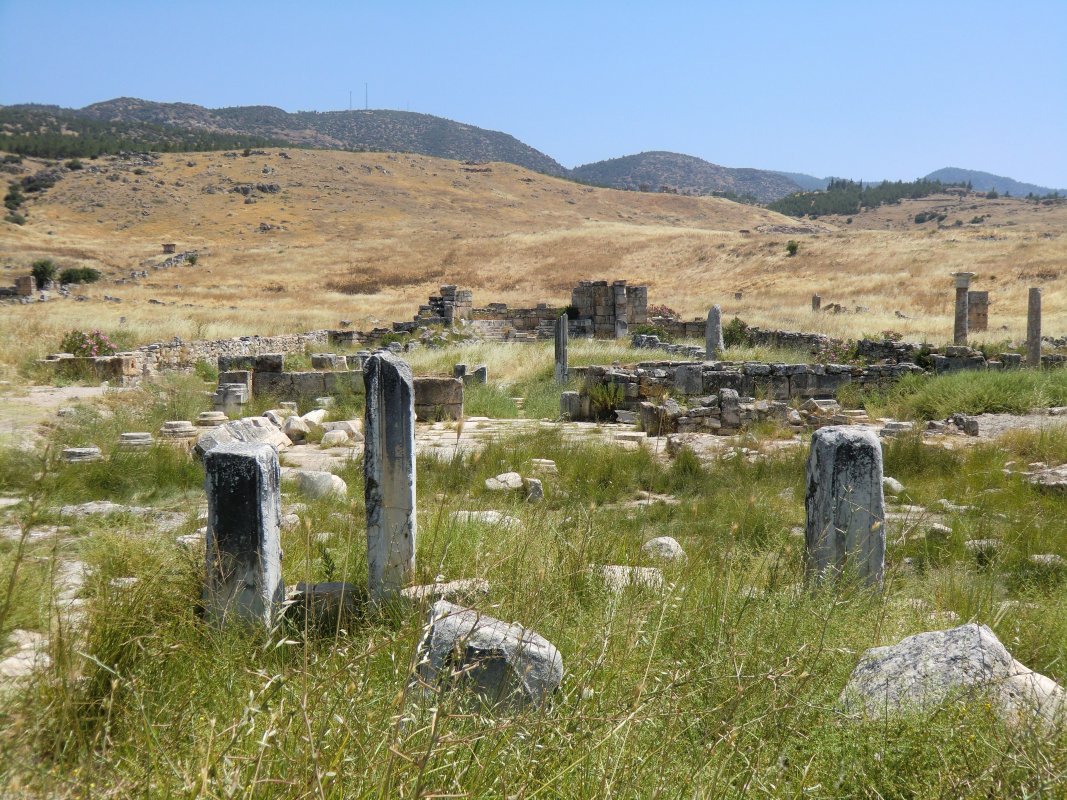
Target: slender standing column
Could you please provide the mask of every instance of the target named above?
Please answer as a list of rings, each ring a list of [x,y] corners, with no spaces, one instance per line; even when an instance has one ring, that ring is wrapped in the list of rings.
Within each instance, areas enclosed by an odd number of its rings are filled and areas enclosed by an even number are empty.
[[[723,337],[721,319],[721,307],[718,305],[713,305],[708,313],[706,325],[706,360],[712,360],[720,356],[725,348]]]
[[[556,382],[562,384],[568,381],[568,354],[569,332],[569,318],[565,312],[555,322],[555,357],[554,376]]]
[[[271,626],[280,603],[284,600],[284,586],[281,575],[280,514],[280,473],[276,449],[269,444],[232,442],[218,445],[204,455],[205,484],[208,500],[208,520],[206,542],[206,576],[203,597],[207,618],[222,625],[232,619]]]
[[[955,345],[967,345],[969,330],[969,297],[968,292],[971,279],[975,273],[967,272],[954,273],[956,293],[955,302],[954,332],[953,341]]]
[[[878,438],[871,429],[859,426],[829,426],[817,430],[813,435],[807,467],[806,516],[806,573],[810,579],[833,578],[843,574],[863,581],[869,585],[881,585],[884,571],[885,538],[882,453]]]
[[[811,307],[813,312],[819,312],[821,308],[821,296],[817,294],[813,294],[811,300]]]
[[[1033,287],[1029,289],[1027,327],[1027,364],[1032,367],[1039,367],[1041,356],[1041,308],[1042,292],[1040,288]]]
[[[409,365],[391,353],[379,351],[365,361],[363,373],[366,395],[364,436],[365,440],[364,460],[369,578],[369,590],[372,600],[379,602],[398,592],[408,584],[415,565],[416,526],[415,421],[413,377]]]

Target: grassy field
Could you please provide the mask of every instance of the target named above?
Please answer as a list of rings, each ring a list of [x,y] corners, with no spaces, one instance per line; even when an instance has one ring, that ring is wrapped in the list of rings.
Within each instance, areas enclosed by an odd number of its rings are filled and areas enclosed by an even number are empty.
[[[905,437],[885,445],[886,472],[905,484],[903,502],[930,507],[943,498],[970,508],[945,515],[951,534],[924,537],[921,526],[891,526],[885,592],[802,589],[804,450],[702,463],[685,452],[670,461],[646,450],[564,442],[557,430],[497,441],[475,456],[418,460],[418,580],[485,578],[492,588],[478,609],[535,628],[561,650],[567,672],[560,690],[544,712],[500,713],[473,703],[458,691],[424,696],[406,690],[426,612],[413,606],[366,612],[346,630],[319,635],[294,622],[267,635],[207,627],[196,615],[204,562],[173,540],[199,527],[196,510],[203,500],[199,465],[167,448],[132,454],[111,453],[101,465],[55,465],[32,453],[0,450],[0,490],[24,497],[11,519],[58,523],[54,505],[104,498],[180,511],[188,519],[169,535],[137,517],[61,520],[70,529],[23,542],[0,539],[0,634],[17,628],[50,631],[52,666],[6,698],[0,710],[0,784],[6,797],[122,797],[948,797],[1060,796],[1067,776],[1067,735],[1007,727],[981,698],[886,722],[860,722],[836,710],[837,696],[864,649],[972,619],[990,625],[1019,661],[1062,682],[1067,677],[1067,574],[1033,567],[1029,554],[1067,554],[1062,497],[1045,495],[1003,469],[1008,461],[1067,456],[1067,435],[1026,433],[961,451],[945,451]],[[351,487],[348,500],[313,500],[288,493],[282,504],[305,502],[299,527],[283,533],[285,582],[343,580],[365,586],[366,560],[361,465],[354,461],[339,471]],[[191,416],[206,404],[201,385],[190,377],[64,418],[49,438],[54,445],[113,439],[119,430],[150,430],[164,419]],[[665,567],[665,590],[611,593],[587,570],[590,564],[648,565],[640,544],[661,534],[675,537],[687,549],[688,563]],[[540,359],[523,362],[508,348],[420,354],[419,370],[487,362],[502,394],[549,383]],[[554,458],[560,474],[545,477],[546,502],[531,505],[484,490],[484,478],[512,469],[528,474],[531,458]],[[82,628],[62,629],[54,605],[59,565],[75,559],[87,565]],[[451,510],[493,508],[522,519],[518,531],[449,521]],[[1002,545],[993,561],[978,563],[962,544],[969,539],[997,539]],[[640,490],[671,494],[679,504],[622,509]],[[572,357],[604,360],[609,346]]]
[[[755,325],[824,332],[845,338],[896,330],[910,338],[942,343],[950,336],[954,270],[978,272],[974,288],[991,291],[990,331],[975,338],[991,342],[1024,339],[1026,289],[1035,285],[1045,289],[1046,332],[1064,332],[1067,205],[1039,206],[1020,199],[934,198],[866,212],[852,219],[798,220],[720,199],[596,189],[494,163],[490,172],[470,172],[460,163],[416,156],[293,150],[287,160],[271,149],[268,154],[226,159],[221,153],[166,154],[156,166],[135,166],[102,159],[70,173],[40,198],[30,198],[27,225],[0,224],[0,262],[5,282],[26,271],[34,259],[51,258],[61,267],[88,266],[102,270],[103,282],[75,290],[88,300],[6,307],[0,321],[0,368],[10,372],[16,360],[55,351],[63,331],[97,326],[128,343],[286,332],[337,326],[343,318],[364,329],[409,317],[445,282],[471,287],[478,305],[495,300],[526,308],[542,300],[563,307],[579,279],[622,279],[649,285],[649,302],[671,306],[687,317],[703,315],[712,302]],[[163,241],[200,252],[197,264],[156,271]],[[909,214],[959,204],[942,228],[908,223]],[[812,315],[811,293],[851,310],[866,308],[862,313]],[[253,204],[232,190],[241,183],[277,183],[278,193],[258,193]],[[135,270],[148,270],[148,277],[117,284]],[[800,242],[795,258],[785,252],[790,238]],[[23,165],[30,172],[43,166],[28,158]]]

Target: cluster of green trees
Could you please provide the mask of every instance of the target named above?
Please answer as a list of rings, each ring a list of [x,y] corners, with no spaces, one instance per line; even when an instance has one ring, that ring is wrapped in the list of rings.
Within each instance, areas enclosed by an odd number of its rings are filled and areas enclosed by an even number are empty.
[[[898,181],[894,182],[885,181],[879,184],[869,184],[843,179],[832,179],[826,191],[795,193],[769,204],[769,209],[794,217],[810,216],[815,217],[826,214],[855,214],[866,208],[875,208],[881,205],[895,203],[901,200],[921,198],[944,191],[947,185],[935,180],[920,179],[909,182]]]
[[[162,152],[180,152],[226,150],[260,147],[289,146],[284,142],[256,136],[199,131],[140,122],[130,123],[94,120],[59,111],[18,108],[0,109],[0,128],[6,128],[8,132],[0,132],[0,150],[41,158],[59,158],[94,157],[126,151],[152,150]]]

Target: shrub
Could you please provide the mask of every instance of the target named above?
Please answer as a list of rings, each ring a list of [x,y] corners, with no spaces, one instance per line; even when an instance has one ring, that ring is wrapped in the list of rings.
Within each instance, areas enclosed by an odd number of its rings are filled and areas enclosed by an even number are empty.
[[[6,208],[12,211],[17,210],[24,201],[24,197],[18,184],[11,184],[7,193],[4,198],[4,204]]]
[[[679,319],[680,315],[673,309],[665,305],[656,305],[654,304],[647,307],[647,315],[649,318],[654,317],[662,317],[675,320]]]
[[[12,211],[5,216],[5,221],[19,225],[24,225],[26,221],[26,217],[19,213]]]
[[[186,262],[189,266],[195,266],[198,260],[198,256],[195,252],[187,257]]]
[[[35,261],[31,265],[31,273],[35,279],[38,287],[43,287],[47,281],[54,280],[57,272],[57,267],[51,259],[40,259]]]
[[[789,240],[786,245],[786,249],[789,256],[791,257],[796,255],[798,251],[799,247],[799,243],[794,240]]]
[[[84,331],[71,330],[63,338],[60,345],[61,352],[68,352],[78,356],[97,356],[112,355],[117,352],[117,348],[108,336],[100,330]]]
[[[101,274],[98,270],[88,267],[81,267],[64,269],[60,274],[60,282],[63,284],[69,284],[94,283],[100,279]]]
[[[70,170],[74,171],[83,169],[83,164],[79,159],[75,158],[70,160],[66,163],[66,167]]]
[[[723,326],[723,339],[726,347],[733,347],[744,346],[750,344],[749,330],[749,326],[738,317],[734,317],[730,322]]]

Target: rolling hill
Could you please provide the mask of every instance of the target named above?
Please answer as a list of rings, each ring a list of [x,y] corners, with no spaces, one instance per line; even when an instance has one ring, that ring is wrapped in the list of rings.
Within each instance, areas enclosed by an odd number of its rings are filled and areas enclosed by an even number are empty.
[[[943,183],[964,184],[970,182],[974,190],[987,192],[993,190],[1001,194],[1010,194],[1016,196],[1025,196],[1031,193],[1040,196],[1051,194],[1058,191],[1062,195],[1067,194],[1067,190],[1061,189],[1057,190],[1033,184],[1018,181],[1011,178],[992,174],[987,172],[950,167],[934,171],[925,177],[931,180],[939,180]]]
[[[652,151],[579,166],[570,171],[570,176],[582,182],[619,189],[657,191],[664,188],[684,194],[705,195],[720,193],[740,197],[753,197],[760,202],[768,202],[801,190],[800,185],[778,173],[764,170],[740,168],[727,168],[689,155],[660,151]]]

